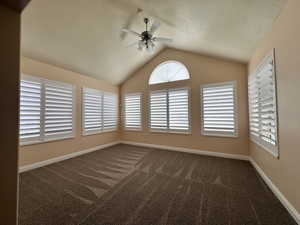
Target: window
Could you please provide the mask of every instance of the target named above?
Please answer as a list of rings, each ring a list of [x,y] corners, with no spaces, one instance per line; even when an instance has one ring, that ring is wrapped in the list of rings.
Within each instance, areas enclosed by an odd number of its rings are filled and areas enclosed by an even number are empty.
[[[20,101],[20,136],[21,142],[26,141],[24,140],[31,141],[35,141],[40,140],[41,134],[41,99],[42,85],[40,79],[31,79],[21,80]]]
[[[73,85],[23,75],[21,80],[20,101],[20,138],[21,144],[28,144],[48,141],[74,137],[75,126],[74,128],[75,110],[74,98],[75,89]]]
[[[83,135],[90,135],[99,133],[107,131],[112,131],[117,129],[117,116],[118,110],[117,99],[117,95],[112,93],[105,93],[98,90],[87,88],[83,88],[82,96],[83,100]]]
[[[185,88],[181,89],[174,89],[166,90],[154,91],[150,93],[150,128],[152,131],[169,132],[190,133],[189,106],[189,89]]]
[[[153,72],[152,73],[150,77],[149,83],[150,85],[155,84],[170,82],[189,79],[190,77],[189,73],[187,69],[182,63],[175,61],[167,61],[157,66]]]
[[[133,94],[129,94],[125,95],[124,103],[125,105],[125,129],[132,130],[141,130],[141,95],[140,93],[137,93]]]
[[[236,82],[228,82],[226,83],[213,84],[205,85],[201,86],[202,106],[202,135],[217,136],[236,137],[237,133],[236,94]]]
[[[150,126],[151,130],[154,130],[167,131],[168,127],[168,115],[167,117],[168,112],[167,107],[168,107],[167,98],[168,98],[167,94],[167,90],[162,90],[164,91],[159,91],[151,92],[150,97]]]
[[[102,130],[102,94],[100,91],[92,89],[87,88],[83,88],[83,135],[86,135],[100,133]]]
[[[276,157],[279,155],[278,148],[277,106],[276,85],[276,78],[274,62],[274,51],[271,55],[267,56],[258,68],[255,73],[249,76],[248,84],[250,125],[250,138],[255,142],[261,146],[272,154]]]
[[[117,95],[112,93],[104,93],[103,98],[103,131],[113,131],[117,129],[118,117],[118,102]]]

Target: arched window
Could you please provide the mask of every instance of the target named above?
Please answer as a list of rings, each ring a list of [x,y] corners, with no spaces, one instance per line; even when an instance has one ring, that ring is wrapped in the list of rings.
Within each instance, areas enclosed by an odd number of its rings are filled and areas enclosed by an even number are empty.
[[[149,82],[150,85],[163,83],[175,81],[191,79],[188,71],[186,67],[182,63],[175,61],[166,61],[157,66],[152,73],[150,77]]]

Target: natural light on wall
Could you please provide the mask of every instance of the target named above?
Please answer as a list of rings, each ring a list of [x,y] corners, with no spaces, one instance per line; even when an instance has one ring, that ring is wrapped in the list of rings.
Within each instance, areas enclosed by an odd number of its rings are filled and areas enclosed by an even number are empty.
[[[150,85],[155,84],[157,84],[169,82],[189,79],[190,77],[189,73],[187,69],[182,63],[175,61],[166,61],[156,67],[154,71],[152,73],[150,77],[149,82]]]

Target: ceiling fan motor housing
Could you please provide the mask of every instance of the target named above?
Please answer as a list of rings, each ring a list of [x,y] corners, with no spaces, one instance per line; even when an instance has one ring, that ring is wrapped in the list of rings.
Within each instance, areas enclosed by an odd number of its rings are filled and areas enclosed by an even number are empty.
[[[143,31],[145,32],[142,32],[141,37],[143,42],[144,41],[148,41],[152,39],[152,35],[147,31]]]

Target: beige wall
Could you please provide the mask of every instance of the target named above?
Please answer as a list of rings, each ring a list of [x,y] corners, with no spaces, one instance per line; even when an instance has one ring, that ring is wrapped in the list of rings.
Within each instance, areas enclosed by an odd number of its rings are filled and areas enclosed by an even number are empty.
[[[0,42],[0,94],[1,98],[0,121],[1,126],[0,133],[0,224],[6,225],[15,225],[17,220],[17,204],[18,152],[18,123],[19,95],[19,81],[20,59],[20,14],[4,7],[0,6],[0,25],[1,29]]]
[[[249,64],[249,72],[254,71],[256,67],[263,57],[270,52],[273,47],[276,51],[277,76],[278,94],[279,137],[280,159],[276,159],[271,155],[252,142],[250,142],[250,154],[258,164],[265,172],[269,176],[273,182],[300,213],[300,152],[299,148],[300,144],[300,102],[299,100],[300,92],[300,19],[299,8],[300,10],[300,0],[289,0],[281,15],[277,20],[272,31],[263,42],[261,46],[256,51]]]
[[[122,132],[121,136],[122,140],[172,146],[189,148],[226,153],[248,155],[248,129],[247,106],[247,85],[246,81],[247,75],[247,69],[246,65],[238,63],[216,59],[191,53],[181,51],[172,49],[166,49],[139,70],[128,80],[122,84],[121,89],[122,96],[127,93],[143,92],[143,106],[142,110],[143,118],[143,132],[137,132],[130,131]],[[148,109],[149,88],[148,81],[151,74],[155,67],[166,60],[176,60],[181,62],[186,65],[191,75],[191,79],[187,81],[174,82],[176,84],[158,85],[150,89],[159,89],[169,87],[191,87],[192,115],[192,134],[188,135],[182,134],[150,133],[147,126],[149,118]],[[238,116],[239,138],[208,137],[200,135],[201,120],[200,115],[200,85],[219,82],[233,81],[237,80],[238,98]]]
[[[21,69],[22,73],[29,75],[42,77],[47,79],[65,82],[76,85],[76,137],[72,139],[69,139],[25,146],[20,147],[19,152],[20,166],[26,165],[56,157],[83,150],[119,140],[119,131],[86,136],[82,136],[81,133],[82,130],[81,125],[81,93],[82,87],[86,87],[117,93],[119,92],[119,88],[102,81],[97,80],[83,75],[46,64],[23,57],[21,60]]]

